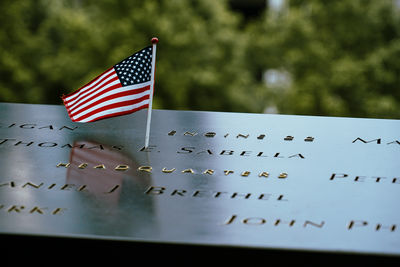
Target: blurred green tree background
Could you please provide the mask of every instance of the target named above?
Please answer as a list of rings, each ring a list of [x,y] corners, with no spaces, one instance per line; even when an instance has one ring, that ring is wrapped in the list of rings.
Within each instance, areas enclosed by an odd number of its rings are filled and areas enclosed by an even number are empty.
[[[60,96],[75,90],[118,61],[149,44],[151,37],[156,36],[160,39],[157,51],[157,71],[154,104],[155,108],[293,114],[387,118],[400,118],[400,0],[390,0],[303,1],[297,0],[168,0],[41,0],[21,1],[1,0],[0,8],[0,101],[49,104],[61,104]]]

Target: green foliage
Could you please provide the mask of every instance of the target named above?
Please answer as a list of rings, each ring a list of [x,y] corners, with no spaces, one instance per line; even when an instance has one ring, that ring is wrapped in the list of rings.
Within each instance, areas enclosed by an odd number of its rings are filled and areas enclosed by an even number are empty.
[[[264,69],[272,68],[285,69],[291,74],[292,85],[284,91],[281,90],[274,94],[274,101],[280,111],[284,113],[367,117],[400,118],[400,112],[400,22],[399,9],[395,8],[393,1],[375,1],[353,0],[351,1],[310,1],[300,4],[296,1],[286,12],[272,16],[266,13],[262,20],[253,24],[249,28],[249,32],[263,35],[257,41],[257,54],[253,55],[253,60]],[[265,57],[257,57],[258,51]]]
[[[248,97],[243,88],[253,91],[255,81],[245,66],[245,34],[239,31],[239,17],[229,10],[225,1],[202,0],[196,1],[175,0],[171,1],[43,1],[14,1],[2,2],[0,14],[8,28],[1,31],[0,94],[1,100],[37,103],[60,103],[60,95],[77,89],[108,67],[121,60],[130,54],[150,44],[151,37],[156,36],[161,40],[158,47],[155,103],[155,107],[175,109],[199,109],[237,111],[259,111],[243,102],[243,97]]]
[[[112,65],[134,52],[150,44],[151,37],[156,36],[160,39],[157,56],[157,70],[154,108],[209,110],[245,112],[262,112],[268,107],[276,107],[280,113],[295,114],[392,118],[400,118],[400,10],[389,0],[375,1],[359,0],[337,1],[287,1],[285,8],[280,11],[266,10],[264,14],[248,22],[229,8],[228,0],[145,0],[56,0],[18,1],[2,0],[0,7],[0,101],[57,104],[61,103],[60,96],[75,90]],[[288,74],[288,81],[283,84],[266,84],[261,78],[263,72],[272,69]]]

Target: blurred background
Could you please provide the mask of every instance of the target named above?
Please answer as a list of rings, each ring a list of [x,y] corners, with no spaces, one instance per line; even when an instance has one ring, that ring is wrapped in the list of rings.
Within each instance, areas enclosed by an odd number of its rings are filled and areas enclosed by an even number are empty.
[[[160,41],[157,48],[157,67],[154,108],[165,109],[292,114],[384,118],[400,119],[400,0],[301,1],[297,0],[75,0],[44,0],[30,1],[0,0],[0,102],[62,104],[60,96],[76,90],[109,67],[135,52],[150,44],[150,39],[156,35]]]

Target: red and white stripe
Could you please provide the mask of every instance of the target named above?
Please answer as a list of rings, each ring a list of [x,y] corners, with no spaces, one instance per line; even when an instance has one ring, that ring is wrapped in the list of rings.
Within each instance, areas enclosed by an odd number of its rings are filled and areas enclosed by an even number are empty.
[[[150,93],[150,89],[151,81],[128,86],[122,86],[113,67],[112,67],[78,90],[62,98],[72,121],[77,122],[91,122],[110,117],[128,114],[144,108],[148,108]]]

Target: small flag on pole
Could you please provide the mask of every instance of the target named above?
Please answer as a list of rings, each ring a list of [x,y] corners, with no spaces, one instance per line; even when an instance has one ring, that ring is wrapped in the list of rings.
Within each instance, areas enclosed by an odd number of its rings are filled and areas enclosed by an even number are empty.
[[[142,109],[151,107],[152,98],[154,87],[155,57],[155,49],[158,39],[153,37],[152,41],[153,45],[145,48],[116,64],[76,91],[68,95],[61,97],[72,121],[85,123],[116,116],[129,114]]]
[[[72,121],[77,122],[91,122],[111,117],[129,114],[148,107],[145,141],[145,148],[149,146],[149,141],[151,120],[152,102],[154,89],[155,71],[156,47],[158,40],[157,38],[151,38],[152,45],[145,48],[127,58],[105,71],[90,82],[71,94],[61,97]]]

